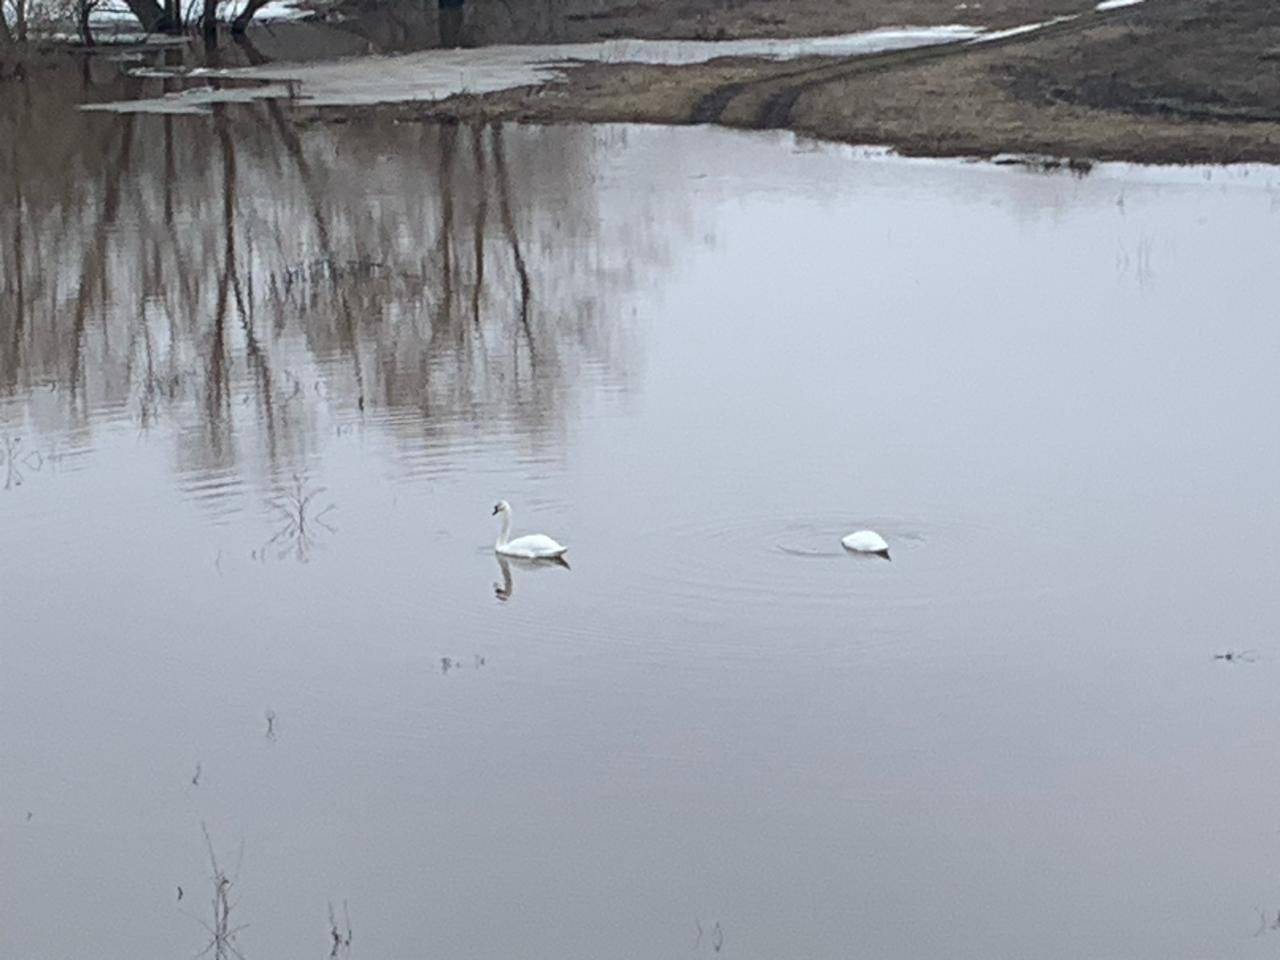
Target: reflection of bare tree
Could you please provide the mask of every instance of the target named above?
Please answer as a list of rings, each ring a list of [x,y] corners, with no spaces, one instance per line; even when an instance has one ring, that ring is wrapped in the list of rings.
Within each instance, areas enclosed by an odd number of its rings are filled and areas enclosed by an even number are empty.
[[[255,557],[265,560],[268,553],[274,551],[278,560],[290,556],[301,563],[307,563],[322,533],[334,534],[337,530],[324,518],[336,508],[332,503],[320,508],[315,505],[315,499],[325,492],[325,487],[308,487],[302,478],[295,476],[292,484],[272,504],[281,524],[274,535],[255,553]]]
[[[96,410],[127,410],[145,431],[166,423],[183,473],[220,475],[252,462],[268,484],[291,471],[312,449],[322,419],[362,413],[380,429],[440,448],[496,419],[534,444],[555,440],[586,370],[625,376],[627,352],[609,305],[636,285],[635,268],[660,260],[662,247],[643,214],[629,218],[626,257],[600,257],[602,231],[590,169],[601,143],[593,131],[378,124],[298,127],[279,103],[219,107],[211,117],[114,116],[71,109],[76,92],[52,82],[0,103],[0,133],[8,168],[0,179],[0,379],[0,400],[20,398],[37,429],[90,432]],[[131,89],[102,91],[103,99],[146,92],[130,79]]]
[[[226,328],[226,318],[230,290],[235,269],[236,154],[227,126],[227,112],[224,105],[215,109],[214,126],[219,143],[222,166],[221,196],[222,200],[223,244],[222,270],[218,280],[212,332],[208,350],[208,372],[206,377],[205,424],[210,430],[210,444],[221,452],[222,431],[217,428],[230,425]]]
[[[4,292],[13,299],[13,313],[12,330],[8,344],[8,354],[15,358],[23,336],[23,327],[26,315],[26,291],[25,286],[26,260],[24,246],[24,226],[22,180],[16,135],[11,135],[9,144],[10,192],[12,208],[15,212],[12,234],[13,268],[5,273],[7,279]]]
[[[476,206],[473,230],[473,258],[475,275],[472,287],[472,322],[478,332],[481,328],[481,293],[484,285],[485,233],[487,225],[488,203],[488,191],[481,190]],[[477,178],[483,183],[486,178],[486,169],[485,156],[481,127],[477,125],[471,128],[472,149],[475,160]]]
[[[497,177],[499,201],[503,228],[513,253],[513,259],[519,280],[520,300],[520,320],[528,342],[531,361],[534,351],[532,333],[529,327],[530,282],[527,268],[521,249],[512,213],[510,197],[510,182],[503,143],[503,137],[498,127],[493,126],[491,139]]]

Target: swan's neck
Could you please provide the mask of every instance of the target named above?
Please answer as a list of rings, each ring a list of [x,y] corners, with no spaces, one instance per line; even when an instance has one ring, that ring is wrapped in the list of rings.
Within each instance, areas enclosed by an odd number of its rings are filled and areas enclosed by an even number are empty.
[[[512,523],[510,511],[503,511],[501,531],[497,541],[496,546],[500,547],[508,543]]]

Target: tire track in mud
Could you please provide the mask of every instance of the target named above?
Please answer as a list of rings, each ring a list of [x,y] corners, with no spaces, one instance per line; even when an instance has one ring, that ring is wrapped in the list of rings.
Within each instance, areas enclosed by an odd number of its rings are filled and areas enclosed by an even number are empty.
[[[962,40],[904,50],[893,50],[859,56],[828,65],[812,66],[722,85],[701,97],[690,112],[688,122],[694,124],[722,123],[724,115],[735,102],[744,97],[755,98],[750,119],[741,125],[761,129],[784,128],[788,126],[796,103],[805,94],[824,85],[855,77],[938,61],[970,52],[978,52],[1077,32],[1101,22],[1103,17],[1114,19],[1120,10],[1103,12],[1088,10],[1070,19],[1012,35],[984,41]]]

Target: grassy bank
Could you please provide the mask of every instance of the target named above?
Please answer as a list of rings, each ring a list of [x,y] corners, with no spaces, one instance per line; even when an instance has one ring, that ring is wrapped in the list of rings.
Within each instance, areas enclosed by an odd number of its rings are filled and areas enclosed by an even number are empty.
[[[716,123],[748,128],[784,128],[826,139],[888,145],[910,154],[982,156],[1008,152],[1151,162],[1280,162],[1280,10],[1267,0],[1150,0],[1141,5],[1101,12],[1089,9],[1070,22],[988,43],[901,51],[856,58],[779,62],[734,60],[676,68],[617,64],[576,66],[562,82],[499,93],[385,108],[403,119],[474,121]],[[1001,26],[1080,11],[1080,5],[1050,2],[983,6],[986,25]],[[728,6],[731,16],[718,24],[708,12],[701,30],[739,36],[779,4],[762,1]],[[942,22],[942,7],[922,1],[891,5],[916,9],[915,23]],[[860,10],[866,26],[881,25],[890,12],[870,3]],[[789,34],[810,32],[817,22],[788,14]],[[825,4],[796,3],[818,17]],[[343,110],[314,111],[312,117],[336,118]],[[597,22],[597,35],[610,30]]]

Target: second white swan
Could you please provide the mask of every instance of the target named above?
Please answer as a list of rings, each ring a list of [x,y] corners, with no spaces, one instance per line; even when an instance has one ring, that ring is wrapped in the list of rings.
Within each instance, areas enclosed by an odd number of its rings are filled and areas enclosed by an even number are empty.
[[[857,553],[874,554],[889,559],[889,545],[880,534],[869,530],[860,530],[842,537],[842,544],[847,550]]]
[[[496,553],[506,556],[527,559],[550,559],[562,557],[568,548],[545,534],[532,534],[510,539],[512,520],[512,512],[510,504],[503,499],[493,507],[493,516],[502,515],[502,528],[495,545]]]

